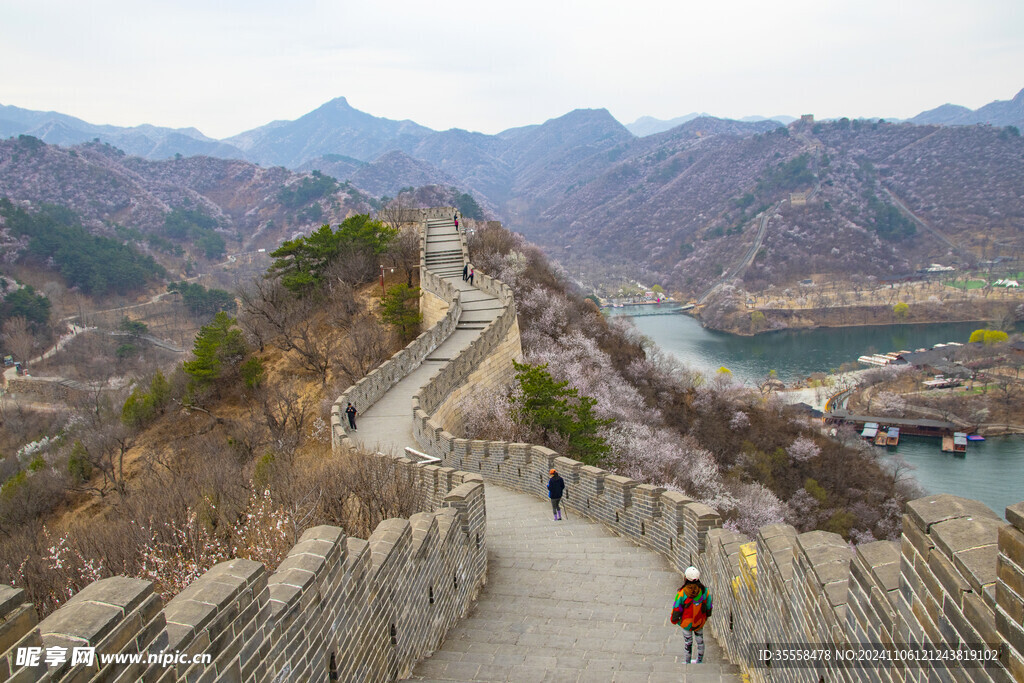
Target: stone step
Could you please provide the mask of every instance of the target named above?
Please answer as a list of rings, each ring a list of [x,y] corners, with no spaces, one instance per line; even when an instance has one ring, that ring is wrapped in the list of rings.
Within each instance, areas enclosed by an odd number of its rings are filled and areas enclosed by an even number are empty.
[[[469,616],[453,628],[440,648],[416,666],[410,681],[574,681],[582,683],[601,681],[742,681],[738,668],[727,661],[715,640],[707,633],[705,661],[700,664],[682,662],[683,635],[668,620],[672,601],[681,579],[665,558],[609,532],[604,527],[571,513],[562,521],[554,522],[546,500],[488,484],[485,491],[487,510],[488,581]]]

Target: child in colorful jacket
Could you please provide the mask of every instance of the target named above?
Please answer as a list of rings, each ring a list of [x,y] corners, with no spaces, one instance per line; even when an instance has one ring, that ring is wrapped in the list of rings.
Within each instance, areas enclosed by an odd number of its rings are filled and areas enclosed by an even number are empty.
[[[690,566],[685,570],[684,575],[686,580],[677,593],[671,616],[671,622],[680,626],[684,632],[684,641],[685,661],[689,663],[691,658],[693,639],[697,640],[697,663],[702,663],[705,647],[702,630],[707,620],[712,615],[712,601],[707,589],[700,581],[700,572],[696,567]]]

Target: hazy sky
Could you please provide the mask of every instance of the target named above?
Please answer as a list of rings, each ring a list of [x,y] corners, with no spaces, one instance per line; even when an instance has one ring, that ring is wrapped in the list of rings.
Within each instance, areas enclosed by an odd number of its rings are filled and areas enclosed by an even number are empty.
[[[737,118],[747,115],[910,116],[948,101],[975,108],[995,99],[1009,99],[1024,87],[1024,2],[1020,0],[792,0],[572,1],[403,0],[352,2],[345,0],[88,0],[0,0],[0,103],[75,115],[95,124],[193,126],[213,137],[226,137],[277,119],[294,119],[333,98],[345,95],[352,106],[377,116],[412,120],[435,129],[458,127],[490,133],[559,116],[575,108],[606,108],[624,124],[646,114],[665,119],[696,111]]]

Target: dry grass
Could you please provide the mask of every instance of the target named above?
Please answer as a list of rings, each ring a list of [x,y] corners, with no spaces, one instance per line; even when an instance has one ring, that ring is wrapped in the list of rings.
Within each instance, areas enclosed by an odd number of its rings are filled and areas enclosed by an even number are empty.
[[[329,442],[329,404],[351,381],[341,372],[331,372],[326,383],[302,368],[295,355],[268,344],[260,355],[266,370],[263,386],[253,390],[234,380],[198,409],[189,409],[178,400],[170,402],[164,413],[136,435],[124,459],[123,491],[108,487],[101,492],[98,478],[76,484],[67,470],[70,437],[46,455],[48,466],[25,477],[21,485],[8,487],[0,499],[0,582],[23,586],[41,614],[47,614],[88,583],[104,576],[121,574],[152,579],[167,599],[221,558],[250,557],[273,567],[307,527],[322,524],[338,525],[348,534],[365,538],[383,518],[417,513],[423,503],[413,483],[377,456],[335,456]],[[54,429],[53,416],[24,411],[17,430],[4,433],[4,447],[13,449]],[[371,285],[357,293],[359,310],[376,311],[375,287]],[[319,331],[346,339],[343,329],[323,324]],[[116,423],[120,415],[120,402],[107,407],[109,421]],[[181,397],[183,380],[174,395]]]

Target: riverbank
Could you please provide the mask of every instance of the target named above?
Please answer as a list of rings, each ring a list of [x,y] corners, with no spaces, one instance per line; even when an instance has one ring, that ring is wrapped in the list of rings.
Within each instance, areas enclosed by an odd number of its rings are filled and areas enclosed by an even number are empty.
[[[895,313],[891,305],[833,306],[812,308],[800,307],[753,307],[738,306],[729,310],[708,306],[693,309],[686,313],[697,319],[707,329],[748,337],[783,330],[807,330],[823,328],[839,328],[893,325],[987,322],[1013,316],[1020,301],[1003,299],[993,300],[974,298],[968,300],[944,302],[927,302],[910,306],[900,314]]]
[[[802,384],[801,388],[786,390],[775,394],[788,403],[806,403],[820,410],[827,398],[856,379],[857,374],[872,372],[872,368],[857,370],[853,376],[833,374],[846,363],[855,362],[860,355],[905,349],[930,348],[938,343],[965,342],[977,325],[973,323],[861,326],[844,329],[783,330],[771,335],[740,336],[709,330],[692,317],[681,315],[637,316],[633,322],[639,331],[687,366],[713,378],[721,367],[729,368],[733,381],[754,391],[770,375],[791,387]],[[1019,500],[1020,481],[1024,480],[1024,438],[1017,436],[989,436],[986,441],[969,444],[967,457],[941,452],[941,440],[909,437],[903,439],[895,452],[916,468],[912,473],[928,493],[952,493],[981,501],[997,512]],[[988,436],[1004,426],[1001,418],[990,415],[979,421],[994,431],[984,431]],[[890,458],[894,451],[880,448],[876,451],[879,458]],[[628,309],[616,309],[615,315],[629,315]],[[815,383],[825,386],[806,386],[813,374]]]

